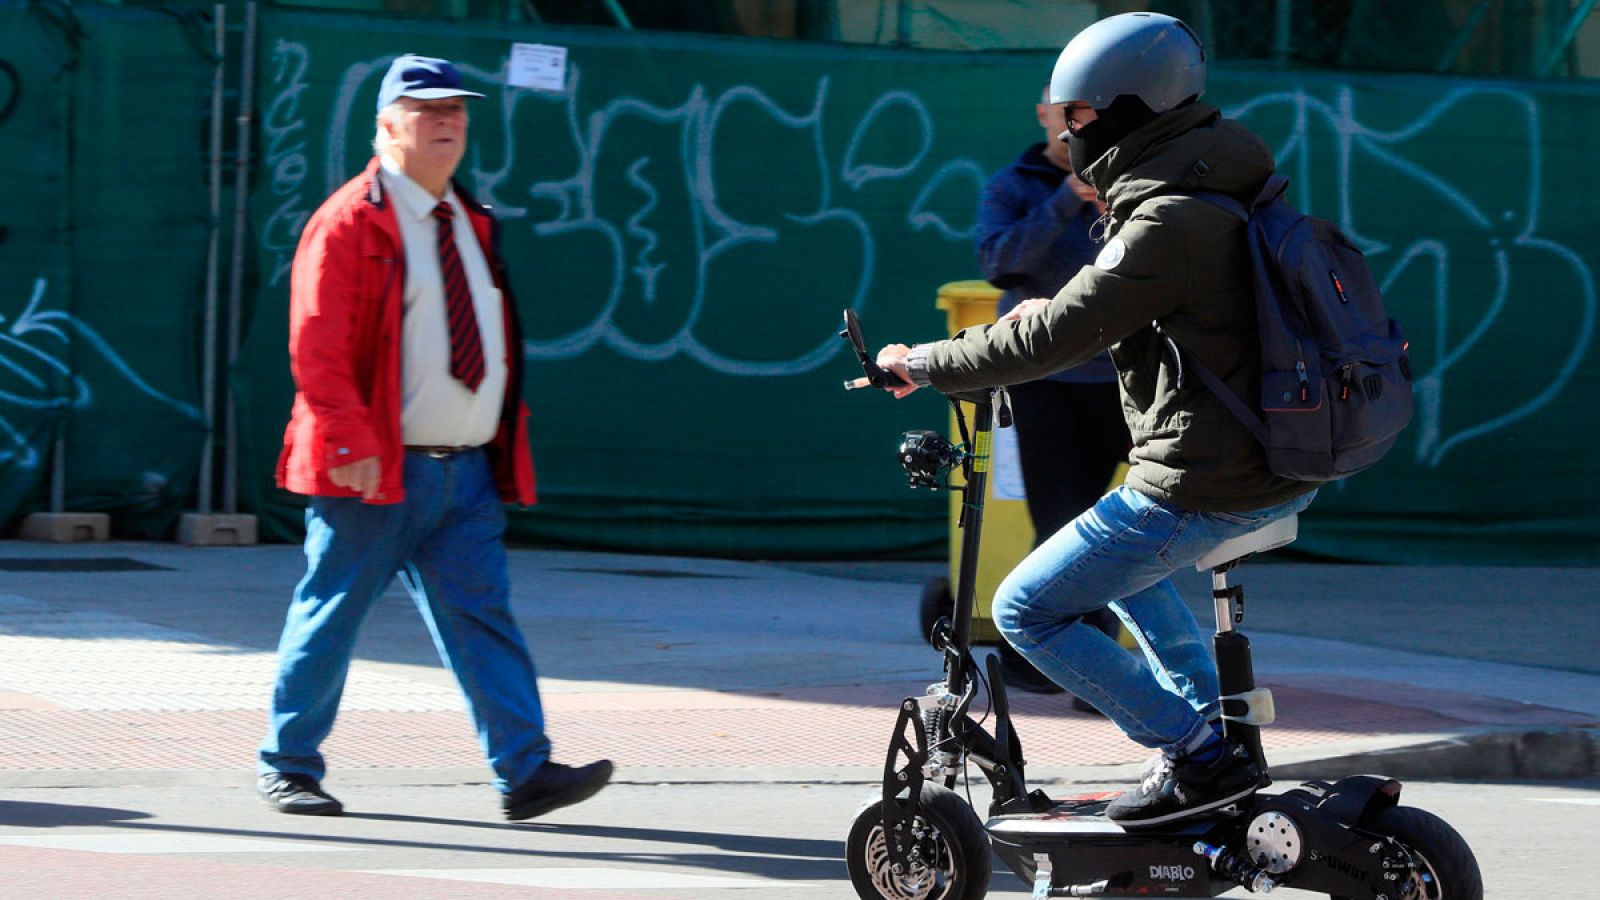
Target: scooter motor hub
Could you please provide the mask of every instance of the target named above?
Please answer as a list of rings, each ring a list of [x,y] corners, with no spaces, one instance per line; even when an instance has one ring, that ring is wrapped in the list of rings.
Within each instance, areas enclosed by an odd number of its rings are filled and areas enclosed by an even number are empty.
[[[1247,842],[1248,855],[1255,864],[1273,875],[1280,875],[1294,868],[1300,861],[1304,843],[1299,827],[1292,819],[1280,812],[1270,811],[1257,816],[1248,827]]]

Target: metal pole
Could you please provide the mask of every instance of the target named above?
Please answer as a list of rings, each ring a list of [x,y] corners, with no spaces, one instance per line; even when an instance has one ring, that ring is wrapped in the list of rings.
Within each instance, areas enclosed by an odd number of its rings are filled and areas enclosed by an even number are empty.
[[[1451,44],[1441,57],[1435,68],[1437,72],[1444,72],[1451,68],[1470,41],[1473,34],[1494,0],[1480,0],[1459,29]]]
[[[1185,19],[1193,26],[1200,38],[1204,48],[1215,48],[1215,38],[1214,15],[1211,0],[1196,0],[1192,12],[1193,20]],[[1210,59],[1210,52],[1206,57]]]
[[[1582,0],[1569,18],[1560,36],[1544,60],[1535,72],[1536,77],[1547,77],[1564,56],[1590,13],[1596,4],[1596,0]]]
[[[630,31],[633,30],[633,25],[617,0],[604,0],[604,5],[614,20],[621,29]]]
[[[1274,59],[1280,62],[1287,62],[1290,58],[1292,51],[1291,33],[1292,15],[1292,0],[1276,0],[1275,7],[1275,19],[1273,53]]]
[[[237,162],[235,176],[235,208],[227,320],[226,366],[229,377],[237,361],[240,343],[242,294],[250,160],[250,138],[252,119],[257,5],[253,0],[245,5],[245,26],[242,47],[237,123]],[[225,413],[225,441],[223,501],[225,514],[237,513],[238,428],[236,404],[231,389],[226,392]]]
[[[65,460],[65,432],[68,422],[64,417],[61,430],[53,446],[50,496],[51,511],[55,513],[64,512],[65,504],[65,487],[64,482]]]
[[[221,219],[221,204],[225,33],[226,17],[224,4],[216,4],[214,8],[214,43],[215,61],[211,110],[209,177],[209,206],[211,225],[208,246],[203,316],[202,389],[202,404],[207,427],[199,470],[197,512],[208,515],[212,508],[216,420],[215,413],[217,334],[217,316]]]

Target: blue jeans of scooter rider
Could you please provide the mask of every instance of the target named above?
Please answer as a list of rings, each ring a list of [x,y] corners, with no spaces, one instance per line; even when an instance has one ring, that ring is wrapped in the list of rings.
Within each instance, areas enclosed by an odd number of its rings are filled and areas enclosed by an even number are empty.
[[[1300,511],[1310,504],[1315,491],[1279,505],[1245,513],[1205,513],[1180,510],[1124,486],[1116,488],[1026,557],[1002,583],[994,600],[994,622],[1008,641],[1038,669],[1067,690],[1093,704],[1136,742],[1179,758],[1210,740],[1220,707],[1219,691],[1208,631],[1203,631],[1168,578],[1223,542]],[[1107,604],[1128,627],[1150,665],[1124,650],[1113,638],[1076,617]]]
[[[527,782],[551,754],[533,663],[511,613],[503,536],[507,521],[485,453],[478,449],[439,459],[407,450],[404,471],[405,501],[395,504],[367,504],[356,498],[312,497],[306,513],[307,573],[296,589],[279,646],[280,667],[274,691],[270,730],[260,749],[259,772],[303,773],[321,781],[325,766],[319,746],[333,726],[359,625],[372,605],[398,573],[432,635],[440,656],[457,678],[500,792]]]

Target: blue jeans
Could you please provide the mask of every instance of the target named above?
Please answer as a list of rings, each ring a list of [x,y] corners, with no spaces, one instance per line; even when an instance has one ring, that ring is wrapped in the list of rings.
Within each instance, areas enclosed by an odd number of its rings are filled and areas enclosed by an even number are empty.
[[[505,793],[528,780],[550,755],[533,660],[511,614],[504,537],[506,520],[485,453],[478,449],[439,459],[408,450],[404,465],[405,501],[390,505],[365,504],[358,498],[312,497],[306,513],[307,572],[294,593],[278,648],[279,669],[273,695],[270,729],[259,751],[259,772],[301,773],[321,780],[326,766],[318,748],[333,726],[359,626],[371,606],[398,572],[430,631],[442,660],[457,678],[499,790]]]
[[[1180,510],[1124,486],[1119,486],[1037,548],[1004,579],[994,601],[994,621],[1005,638],[1040,671],[1105,714],[1134,741],[1176,757],[1199,748],[1215,734],[1209,722],[1220,714],[1219,688],[1209,640],[1167,577],[1179,567],[1188,566],[1226,539],[1244,535],[1272,521],[1305,509],[1315,492],[1266,509],[1242,513],[1205,513]],[[1079,618],[1107,604],[1127,626],[1143,652],[1143,660],[1124,650],[1114,639]]]

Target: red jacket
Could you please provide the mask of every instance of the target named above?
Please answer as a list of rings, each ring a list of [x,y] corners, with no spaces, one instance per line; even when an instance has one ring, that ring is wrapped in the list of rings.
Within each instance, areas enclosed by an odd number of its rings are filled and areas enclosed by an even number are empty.
[[[343,185],[311,217],[301,235],[291,273],[289,344],[291,367],[297,390],[277,469],[277,484],[298,494],[353,497],[357,492],[332,484],[328,470],[372,455],[381,459],[381,480],[375,503],[398,503],[404,499],[400,348],[405,277],[404,247],[393,205],[383,196],[376,157],[360,175]],[[504,300],[508,376],[500,426],[488,449],[500,495],[506,502],[532,505],[536,500],[534,471],[526,428],[528,410],[521,398],[521,331],[496,239],[496,225],[488,211],[455,185]]]

